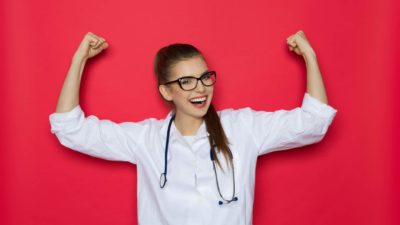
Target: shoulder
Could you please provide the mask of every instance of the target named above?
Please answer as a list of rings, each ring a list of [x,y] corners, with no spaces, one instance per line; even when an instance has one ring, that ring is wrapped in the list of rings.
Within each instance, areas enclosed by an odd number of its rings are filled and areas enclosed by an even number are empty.
[[[158,130],[162,127],[164,123],[164,119],[160,119],[153,117],[143,119],[134,121],[126,121],[119,123],[120,126],[124,128],[128,131],[138,133],[154,132]]]
[[[257,112],[257,111],[250,107],[244,107],[242,108],[236,108],[238,109],[232,108],[228,108],[220,110],[217,111],[217,112],[221,119],[237,119],[241,117],[245,117]]]
[[[250,107],[244,107],[242,108],[228,108],[217,111],[218,114],[222,123],[226,122],[231,123],[240,123],[245,122],[251,120],[258,111],[257,111]]]

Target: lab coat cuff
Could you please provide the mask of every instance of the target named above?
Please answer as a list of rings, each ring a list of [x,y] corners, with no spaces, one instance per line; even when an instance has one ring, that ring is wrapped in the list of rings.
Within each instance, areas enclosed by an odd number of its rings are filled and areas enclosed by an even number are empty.
[[[51,127],[51,133],[56,133],[62,130],[67,129],[69,128],[67,127],[72,127],[78,123],[79,119],[84,118],[84,113],[79,104],[71,110],[67,112],[63,112],[59,113],[55,112],[49,115],[49,119]]]
[[[306,111],[308,111],[317,115],[324,118],[333,118],[337,112],[338,110],[327,104],[312,96],[308,93],[306,92],[304,96],[301,108]]]

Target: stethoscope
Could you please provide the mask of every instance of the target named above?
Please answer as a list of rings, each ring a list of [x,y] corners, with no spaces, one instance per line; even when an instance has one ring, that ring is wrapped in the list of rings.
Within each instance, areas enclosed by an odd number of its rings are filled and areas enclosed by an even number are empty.
[[[218,203],[219,205],[231,203],[233,201],[238,201],[238,198],[234,196],[235,194],[235,184],[234,167],[232,164],[233,174],[232,172],[233,187],[233,191],[232,198],[229,200],[225,199],[222,195],[220,191],[217,175],[215,165],[214,158],[212,154],[212,149],[210,149],[210,157],[213,164],[214,173],[215,173],[216,182],[219,194],[221,197],[225,202],[224,202],[220,200]],[[167,181],[166,174],[167,176],[167,160],[168,150],[169,140],[171,125],[175,117],[175,113],[170,120],[169,123],[167,131],[167,136],[165,148],[165,162],[164,173],[161,173],[160,180],[160,188],[164,188],[165,185]]]

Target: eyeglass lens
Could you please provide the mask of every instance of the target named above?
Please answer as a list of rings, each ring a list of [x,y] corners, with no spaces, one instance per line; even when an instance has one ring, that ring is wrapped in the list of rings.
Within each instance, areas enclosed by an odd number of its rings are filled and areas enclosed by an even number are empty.
[[[186,77],[179,80],[182,88],[186,90],[191,90],[196,88],[198,81],[198,79],[194,77]],[[214,84],[216,80],[215,72],[214,74],[212,71],[201,76],[201,82],[206,86],[210,86]]]

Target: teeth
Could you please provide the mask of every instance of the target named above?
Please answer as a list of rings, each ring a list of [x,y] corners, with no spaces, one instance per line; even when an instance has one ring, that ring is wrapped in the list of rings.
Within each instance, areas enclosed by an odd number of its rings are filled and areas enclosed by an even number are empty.
[[[201,102],[206,100],[206,97],[202,97],[204,98],[198,98],[192,99],[189,101],[194,102]]]

